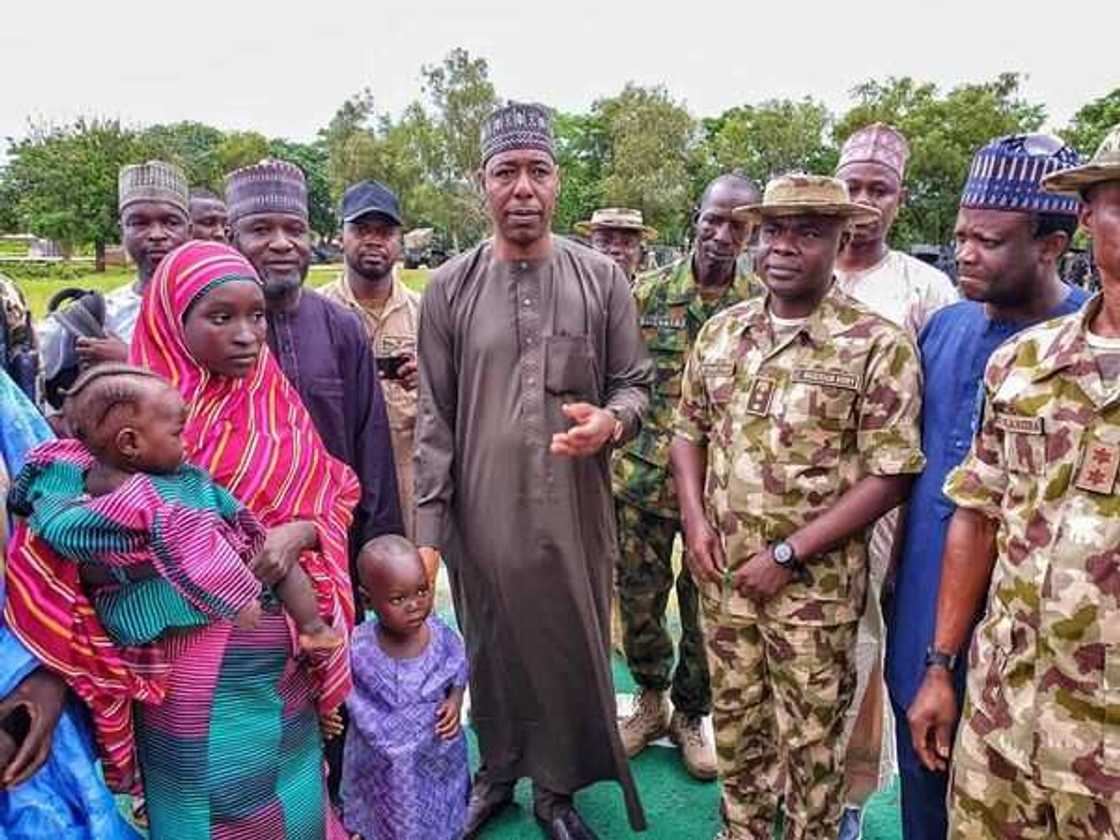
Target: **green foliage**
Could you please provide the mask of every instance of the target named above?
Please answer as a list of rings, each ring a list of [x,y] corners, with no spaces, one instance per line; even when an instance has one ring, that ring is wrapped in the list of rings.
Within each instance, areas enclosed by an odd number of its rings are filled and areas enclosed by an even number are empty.
[[[698,193],[707,182],[720,173],[740,171],[761,187],[771,178],[792,171],[831,172],[835,165],[836,153],[827,136],[833,119],[825,105],[808,97],[800,101],[770,100],[757,105],[746,105],[732,108],[717,118],[704,122],[706,166],[699,170],[703,175],[702,182],[693,186]]]
[[[644,217],[662,232],[664,241],[678,241],[686,228],[689,197],[688,157],[695,123],[683,105],[673,100],[665,86],[641,87],[630,83],[617,96],[596,101],[592,107],[592,115],[600,119],[606,142],[601,184],[602,200],[606,205],[631,207],[642,210]]]
[[[328,175],[332,199],[337,203],[348,185],[364,177],[361,173],[367,168],[375,138],[375,107],[371,90],[367,87],[345,101],[336,112],[327,126],[319,131],[319,140],[326,150],[328,157]]]
[[[227,174],[239,168],[256,164],[270,155],[270,142],[264,135],[253,131],[235,132],[226,135],[215,149],[215,154],[220,171]]]
[[[300,167],[307,181],[310,228],[323,239],[330,240],[337,233],[337,221],[330,189],[328,152],[322,142],[307,144],[276,138],[269,143],[267,152],[268,156],[287,161]]]
[[[5,168],[0,168],[0,234],[7,233],[18,233],[21,229],[21,224],[18,212],[17,202],[18,194],[15,189],[15,185],[8,177]]]
[[[154,156],[156,149],[144,136],[114,120],[82,117],[70,125],[59,126],[42,123],[30,125],[28,136],[9,145],[9,164],[4,171],[2,192],[11,202],[15,212],[9,211],[27,232],[58,241],[66,252],[81,243],[104,244],[118,239],[117,186],[118,172],[123,165],[142,161]]]
[[[327,152],[330,189],[336,203],[347,186],[365,178],[380,180],[395,191],[403,204],[408,226],[437,226],[459,244],[470,244],[484,235],[488,223],[473,179],[479,164],[479,139],[482,122],[498,103],[485,59],[473,59],[465,49],[455,49],[440,64],[421,68],[422,86],[427,100],[411,102],[398,121],[377,113],[372,94],[367,87],[345,101],[318,136]]]
[[[226,136],[219,129],[197,122],[184,121],[179,123],[151,126],[142,132],[143,140],[152,147],[154,156],[161,160],[173,163],[181,167],[186,175],[190,186],[207,188],[221,195],[224,190],[224,177],[226,173],[218,153]]]
[[[500,103],[485,59],[456,48],[437,64],[420,68],[420,96],[397,117],[378,112],[369,87],[346,99],[312,143],[270,138],[256,132],[227,132],[190,120],[133,130],[112,119],[84,118],[68,125],[31,124],[25,138],[9,142],[8,162],[0,171],[0,232],[28,232],[58,241],[69,252],[96,251],[117,239],[116,176],[122,165],[159,157],[183,167],[191,184],[222,192],[226,173],[271,155],[298,164],[307,176],[312,229],[324,239],[337,234],[336,208],[346,186],[364,178],[380,179],[400,196],[408,227],[435,227],[457,248],[467,247],[487,233],[489,225],[476,180],[481,122]],[[665,86],[626,85],[618,94],[596,100],[588,112],[555,114],[556,154],[563,175],[553,228],[565,232],[599,206],[635,206],[661,231],[663,242],[683,242],[689,213],[707,182],[719,173],[738,170],[762,185],[773,175],[795,169],[826,174],[834,170],[840,145],[857,128],[879,119],[897,126],[909,137],[912,153],[907,180],[910,195],[892,234],[897,246],[949,240],[962,185],[974,150],[995,136],[1039,129],[1046,109],[1023,98],[1021,75],[1007,72],[989,81],[960,85],[947,91],[907,77],[870,80],[851,91],[852,108],[837,115],[812,98],[744,103],[697,122]],[[1120,88],[1084,105],[1060,134],[1085,155],[1092,153],[1109,127],[1120,121]]]
[[[561,175],[561,187],[555,210],[553,226],[558,231],[570,231],[577,222],[587,219],[596,208],[603,206],[604,161],[607,157],[608,139],[603,119],[598,115],[556,113],[553,126],[557,160]]]
[[[951,236],[960,196],[974,152],[990,140],[1007,134],[1036,131],[1045,120],[1045,106],[1027,102],[1021,96],[1022,77],[1016,73],[1003,73],[991,82],[961,85],[942,95],[936,85],[919,83],[908,77],[866,82],[852,92],[857,104],[838,122],[833,133],[838,147],[856,129],[875,121],[887,122],[902,131],[910,142],[911,154],[906,180],[910,196],[893,229],[893,239],[901,248],[917,242],[945,243]]]
[[[1109,93],[1085,105],[1075,113],[1070,125],[1060,133],[1066,141],[1085,157],[1092,156],[1104,138],[1105,134],[1114,126],[1120,123],[1120,86]]]

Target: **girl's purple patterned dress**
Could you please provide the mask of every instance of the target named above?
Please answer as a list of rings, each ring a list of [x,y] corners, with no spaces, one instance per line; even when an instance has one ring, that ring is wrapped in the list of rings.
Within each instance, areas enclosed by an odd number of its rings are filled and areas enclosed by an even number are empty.
[[[463,732],[448,742],[435,735],[436,712],[452,686],[466,686],[468,669],[461,639],[434,614],[428,620],[431,640],[423,653],[413,659],[395,660],[383,653],[377,641],[376,622],[370,621],[356,627],[350,644],[354,689],[346,703],[350,718],[343,763],[342,794],[345,827],[368,840],[457,840],[462,832],[470,786],[466,740]]]

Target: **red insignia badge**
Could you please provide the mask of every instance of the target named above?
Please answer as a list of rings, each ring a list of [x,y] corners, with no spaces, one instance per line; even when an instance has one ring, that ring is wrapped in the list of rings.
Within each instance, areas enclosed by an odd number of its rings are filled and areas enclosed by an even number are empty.
[[[1075,483],[1076,488],[1099,494],[1111,494],[1120,470],[1120,445],[1104,443],[1090,439],[1083,452]]]

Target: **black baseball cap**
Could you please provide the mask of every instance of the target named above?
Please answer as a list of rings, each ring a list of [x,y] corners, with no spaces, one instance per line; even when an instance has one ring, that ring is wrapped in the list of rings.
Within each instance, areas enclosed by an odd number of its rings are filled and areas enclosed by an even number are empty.
[[[399,202],[395,194],[386,186],[376,181],[366,180],[350,186],[346,191],[342,199],[341,214],[344,222],[352,222],[365,215],[375,213],[384,216],[398,226],[402,224]]]

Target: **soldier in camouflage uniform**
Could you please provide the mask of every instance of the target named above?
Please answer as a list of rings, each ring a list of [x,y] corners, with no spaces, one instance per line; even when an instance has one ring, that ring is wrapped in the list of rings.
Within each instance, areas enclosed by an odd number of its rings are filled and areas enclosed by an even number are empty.
[[[967,459],[946,479],[945,492],[957,505],[944,555],[936,630],[925,679],[909,714],[914,742],[927,766],[936,770],[945,765],[955,705],[947,670],[965,635],[970,618],[987,595],[987,611],[975,634],[969,657],[967,701],[953,754],[949,836],[956,838],[1119,838],[1120,832],[1120,494],[1116,483],[1120,468],[1120,126],[1115,127],[1091,164],[1053,173],[1043,181],[1049,190],[1082,194],[1081,223],[1094,240],[1104,290],[1080,311],[1024,331],[994,353],[985,372],[985,403],[980,429]]]
[[[580,235],[586,238],[594,249],[613,259],[632,284],[645,255],[646,243],[657,238],[657,230],[644,224],[641,211],[629,208],[602,208],[594,211],[590,220],[576,223],[573,228]]]
[[[634,712],[621,723],[620,734],[628,756],[636,755],[650,742],[667,735],[680,746],[683,763],[690,774],[705,781],[716,777],[715,752],[701,724],[712,708],[707,666],[699,624],[697,590],[686,567],[675,578],[682,630],[675,671],[673,641],[666,625],[666,607],[674,582],[672,555],[675,538],[680,530],[679,513],[668,461],[673,411],[679,398],[685,361],[700,328],[712,315],[745,299],[758,289],[755,277],[737,271],[737,259],[750,229],[731,218],[733,207],[758,200],[758,189],[741,177],[731,176],[715,180],[704,193],[697,219],[697,243],[694,252],[678,262],[639,279],[634,291],[642,335],[657,368],[650,407],[638,436],[615,454],[613,465],[613,483],[620,548],[617,586],[622,618],[624,650],[631,673],[639,687]],[[674,713],[670,716],[665,693],[670,689]]]
[[[832,178],[794,174],[770,182],[762,204],[736,211],[760,225],[757,263],[769,293],[715,315],[700,332],[685,371],[671,455],[685,531],[688,562],[699,585],[710,666],[718,764],[723,784],[724,839],[768,838],[784,793],[787,840],[836,839],[844,797],[844,718],[855,688],[854,644],[867,593],[869,525],[903,499],[924,462],[919,440],[920,368],[914,346],[901,329],[835,288],[832,268],[851,219],[874,217],[876,210],[851,203],[844,183]]]

